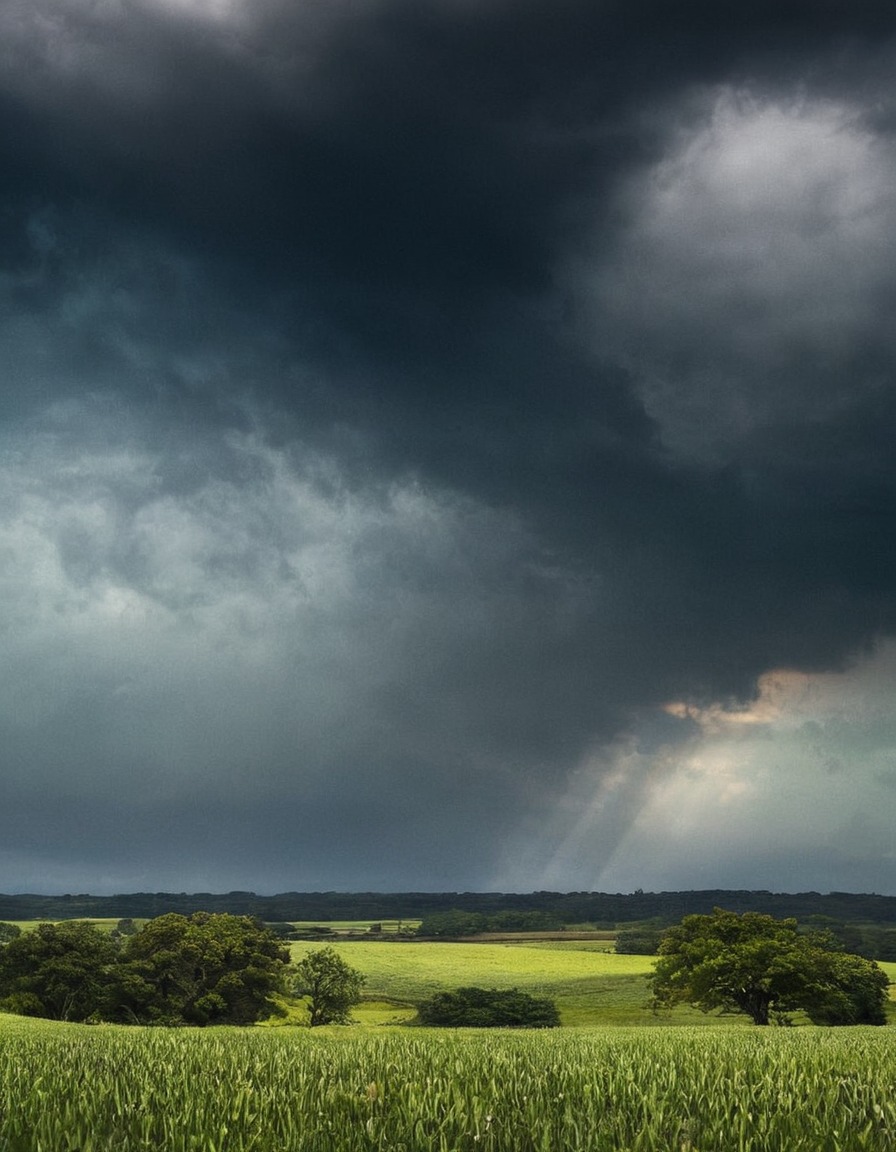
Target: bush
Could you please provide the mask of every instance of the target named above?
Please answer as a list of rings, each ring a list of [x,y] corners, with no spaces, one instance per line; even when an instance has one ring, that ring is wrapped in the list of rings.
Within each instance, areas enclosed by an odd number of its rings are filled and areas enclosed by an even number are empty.
[[[622,930],[618,932],[615,943],[615,953],[622,954],[656,955],[658,951],[663,932],[662,928],[654,929],[636,929]]]
[[[559,1026],[560,1022],[556,1005],[549,999],[535,997],[515,989],[502,990],[469,987],[435,995],[420,1006],[419,1015],[423,1024],[450,1027],[522,1027],[539,1028]]]

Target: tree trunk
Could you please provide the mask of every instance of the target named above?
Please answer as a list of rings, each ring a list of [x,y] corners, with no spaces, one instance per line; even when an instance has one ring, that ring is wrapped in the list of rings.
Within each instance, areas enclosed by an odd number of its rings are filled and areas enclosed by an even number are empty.
[[[769,998],[760,994],[756,994],[750,998],[750,1002],[747,1011],[753,1020],[755,1024],[766,1026],[769,1024],[769,1016],[770,1002]]]

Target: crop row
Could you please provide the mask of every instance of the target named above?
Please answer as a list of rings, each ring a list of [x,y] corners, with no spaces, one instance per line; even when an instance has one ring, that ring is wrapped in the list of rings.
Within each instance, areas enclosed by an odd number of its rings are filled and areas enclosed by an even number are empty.
[[[170,1030],[52,1025],[0,1017],[0,1147],[6,1152],[360,1152],[760,1152],[889,1152],[896,1144],[896,1042],[890,1029],[595,1029],[546,1033],[334,1030],[325,1035],[297,1029]]]

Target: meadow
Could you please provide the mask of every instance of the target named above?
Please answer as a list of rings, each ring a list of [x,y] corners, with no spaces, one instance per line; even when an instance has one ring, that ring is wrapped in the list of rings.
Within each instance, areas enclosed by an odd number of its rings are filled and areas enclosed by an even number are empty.
[[[648,1006],[651,957],[614,954],[604,942],[432,943],[350,938],[290,944],[293,960],[326,943],[366,975],[365,1000],[354,1011],[356,1026],[302,1029],[302,1009],[254,1028],[174,1029],[64,1024],[0,1014],[0,1150],[6,1152],[407,1152],[891,1152],[896,1145],[896,1033],[890,1028],[756,1028],[742,1019],[703,1015],[685,1007],[657,1015]],[[415,1025],[415,1005],[436,991],[465,984],[519,989],[556,1000],[565,1028],[544,1031],[428,1029]],[[884,964],[893,979],[896,964]]]
[[[0,1016],[0,1147],[6,1152],[369,1152],[888,1152],[896,1145],[896,1044],[890,1029],[627,1028],[605,1027],[533,1032],[457,1032],[422,1029],[158,1029],[71,1025]]]
[[[633,1025],[704,1024],[711,1019],[686,1006],[659,1015],[648,1008],[650,994],[647,981],[654,962],[652,957],[614,954],[604,942],[449,943],[445,942],[398,943],[357,939],[344,941],[327,941],[350,965],[365,974],[364,1002],[352,1012],[360,1022],[398,1022],[413,1018],[416,1004],[439,991],[469,985],[502,989],[515,988],[533,995],[549,997],[556,1002],[564,1027],[603,1024]],[[293,943],[290,949],[294,962],[322,945],[315,942]]]

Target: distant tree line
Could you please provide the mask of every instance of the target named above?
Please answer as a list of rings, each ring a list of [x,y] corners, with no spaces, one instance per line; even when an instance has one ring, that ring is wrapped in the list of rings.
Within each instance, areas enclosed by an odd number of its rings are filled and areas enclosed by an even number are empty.
[[[824,932],[833,938],[842,950],[870,959],[886,961],[896,961],[896,929],[874,924],[853,923],[826,915],[814,915],[805,919],[801,926],[809,930]]]
[[[270,922],[348,920],[427,919],[434,915],[460,911],[490,918],[503,913],[537,912],[552,925],[589,923],[607,929],[651,920],[660,926],[671,926],[690,914],[709,914],[718,906],[740,913],[750,911],[807,922],[816,917],[827,917],[832,933],[848,930],[859,937],[849,944],[851,952],[874,953],[879,959],[896,959],[896,897],[838,892],[786,894],[763,891],[706,890],[678,892],[615,894],[587,892],[479,893],[349,893],[343,892],[287,893],[266,897],[238,890],[224,894],[138,893],[110,896],[74,895],[0,895],[0,920],[120,918],[151,919],[170,912],[187,916],[200,911],[249,916]]]
[[[416,933],[419,937],[432,938],[452,938],[473,936],[488,933],[551,931],[561,929],[563,925],[557,916],[542,910],[506,910],[492,914],[457,909],[444,912],[436,912],[426,915],[421,921]]]
[[[804,934],[825,935],[834,949],[871,960],[896,961],[896,929],[875,925],[848,922],[821,915],[813,915],[798,923],[800,932]],[[615,952],[622,954],[654,955],[658,953],[665,929],[657,924],[644,924],[618,931],[615,942]]]

